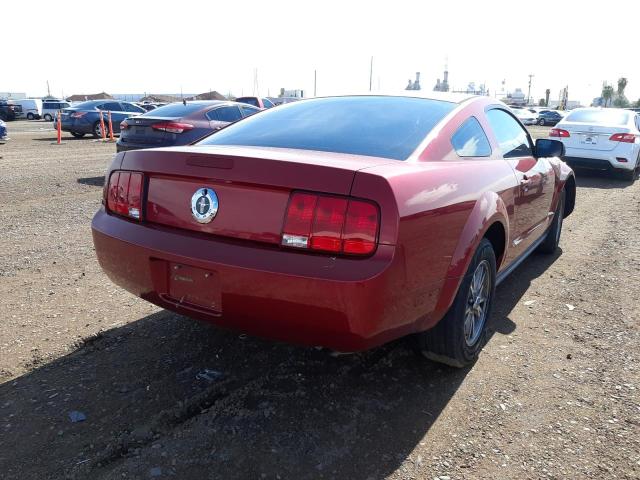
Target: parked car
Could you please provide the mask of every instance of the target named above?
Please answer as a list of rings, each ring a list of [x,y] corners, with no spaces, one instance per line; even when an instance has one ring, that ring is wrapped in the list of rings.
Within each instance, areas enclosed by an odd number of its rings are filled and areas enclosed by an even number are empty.
[[[2,141],[3,142],[7,140],[8,132],[6,125],[6,123],[2,120],[0,120],[0,141]]]
[[[129,117],[145,113],[145,110],[132,103],[122,101],[108,100],[94,100],[84,102],[62,110],[61,119],[61,129],[72,134],[75,138],[80,138],[87,134],[92,134],[96,139],[102,136],[101,132],[100,111],[102,111],[105,123],[107,118],[107,112],[111,111],[112,124],[114,133],[119,133],[120,129],[120,122]],[[105,129],[109,127],[105,124]]]
[[[22,107],[12,102],[0,101],[0,120],[7,121],[15,120],[22,111]]]
[[[622,109],[610,108],[579,108],[572,111],[555,126],[549,133],[550,137],[556,138],[564,144],[566,151],[565,161],[571,165],[582,168],[617,172],[630,181],[634,181],[640,166],[640,117],[634,112]]]
[[[301,100],[301,98],[297,97],[268,97],[268,101],[269,100],[276,106]]]
[[[12,100],[13,104],[21,106],[21,111],[17,113],[16,118],[26,118],[29,120],[40,119],[42,115],[42,99],[20,99],[18,100]]]
[[[117,142],[116,147],[117,151],[148,148],[187,145],[193,143],[231,123],[260,111],[260,109],[246,104],[224,101],[195,101],[184,103],[180,102],[167,105],[132,118],[125,119],[120,125],[120,137]]]
[[[92,223],[93,240],[99,262],[112,281],[138,296],[170,310],[256,335],[348,352],[367,349],[405,335],[415,334],[419,349],[428,357],[458,367],[473,362],[484,344],[486,324],[496,288],[532,251],[555,252],[565,217],[574,210],[575,182],[572,170],[558,158],[563,144],[545,138],[534,142],[506,105],[492,98],[413,91],[397,96],[369,95],[311,99],[266,111],[233,124],[190,147],[133,151],[117,154],[107,172],[104,200]]]
[[[52,121],[58,112],[63,109],[69,108],[71,105],[69,102],[60,100],[44,100],[42,108],[42,118],[47,121]]]
[[[557,124],[563,117],[557,111],[553,110],[542,110],[538,112],[538,118],[537,123],[542,126],[549,125],[553,126]]]
[[[525,125],[532,125],[536,124],[537,120],[537,114],[533,113],[528,109],[524,108],[513,108],[511,109],[519,120]]]
[[[235,100],[236,102],[248,104],[263,109],[267,109],[271,108],[275,106],[273,102],[269,99],[262,97],[247,96],[243,97],[240,97]]]

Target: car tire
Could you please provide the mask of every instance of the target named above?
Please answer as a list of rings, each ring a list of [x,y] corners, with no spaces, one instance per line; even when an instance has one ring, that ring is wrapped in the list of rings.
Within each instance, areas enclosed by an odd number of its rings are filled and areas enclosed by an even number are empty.
[[[44,116],[44,120],[47,121],[53,121],[53,117],[49,114],[45,114]]]
[[[96,138],[102,138],[101,131],[101,125],[100,121],[96,121],[93,126],[92,131],[92,135]],[[107,130],[106,123],[105,125],[105,131]]]
[[[420,333],[415,336],[417,351],[425,358],[454,367],[462,368],[475,362],[486,340],[486,325],[490,315],[495,291],[496,269],[496,259],[494,250],[489,240],[483,238],[475,253],[451,306],[443,318],[430,330]],[[482,302],[480,297],[485,297]]]
[[[543,126],[545,125],[545,122],[544,118],[540,118],[538,121],[538,125]]]
[[[544,239],[537,249],[540,253],[551,254],[555,253],[559,245],[563,222],[565,200],[566,194],[564,188],[560,193],[559,201],[552,222],[545,235]]]
[[[35,117],[33,113],[29,112],[27,115],[27,119],[30,120],[34,120]]]
[[[83,133],[71,131],[71,135],[76,138],[83,138],[85,135],[85,133]]]

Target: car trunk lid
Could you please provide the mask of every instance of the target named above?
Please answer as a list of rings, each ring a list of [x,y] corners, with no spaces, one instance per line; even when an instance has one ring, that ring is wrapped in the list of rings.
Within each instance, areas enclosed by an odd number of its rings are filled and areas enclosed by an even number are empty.
[[[610,151],[614,149],[619,145],[619,141],[611,141],[610,137],[617,133],[629,133],[630,129],[619,125],[595,125],[587,123],[573,122],[563,122],[555,127],[561,129],[568,131],[570,136],[562,139],[566,147],[585,149],[601,151]]]
[[[341,154],[272,148],[210,146],[206,147],[174,148],[126,152],[122,165],[123,169],[143,172],[148,177],[145,217],[146,222],[197,232],[279,245],[286,210],[291,191],[298,190],[343,195],[349,195],[355,173],[364,168],[389,163],[388,159]],[[215,191],[219,204],[218,212],[210,223],[199,223],[191,213],[192,197],[201,188]]]
[[[181,117],[173,117],[151,116],[142,115],[125,119],[128,125],[127,129],[121,131],[121,141],[124,143],[135,143],[151,145],[156,144],[160,145],[168,134],[165,130],[158,129],[154,129],[153,125],[170,122],[181,122]]]

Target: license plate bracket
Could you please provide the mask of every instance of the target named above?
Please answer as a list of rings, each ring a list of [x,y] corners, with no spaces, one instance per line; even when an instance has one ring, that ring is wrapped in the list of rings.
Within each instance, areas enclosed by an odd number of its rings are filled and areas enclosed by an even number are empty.
[[[218,272],[199,268],[177,263],[170,262],[168,266],[168,296],[179,305],[195,308],[208,310],[220,313],[222,312],[221,297],[221,289],[220,280]]]

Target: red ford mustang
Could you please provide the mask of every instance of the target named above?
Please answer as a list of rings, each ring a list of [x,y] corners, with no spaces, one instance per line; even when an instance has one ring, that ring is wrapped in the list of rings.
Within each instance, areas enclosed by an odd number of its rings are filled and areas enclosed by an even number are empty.
[[[93,239],[100,264],[112,281],[146,300],[179,313],[260,336],[343,351],[367,349],[407,334],[415,334],[419,349],[429,358],[460,367],[474,361],[484,343],[486,322],[497,285],[532,251],[554,252],[557,247],[564,218],[574,210],[576,181],[572,171],[561,159],[563,144],[543,138],[535,143],[505,105],[491,98],[405,92],[402,96],[367,95],[320,98],[293,103],[249,117],[214,134],[194,146],[118,153],[106,176],[103,206],[92,220]]]

